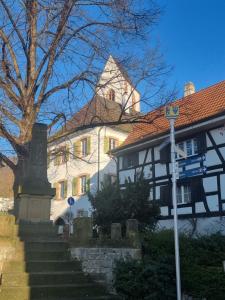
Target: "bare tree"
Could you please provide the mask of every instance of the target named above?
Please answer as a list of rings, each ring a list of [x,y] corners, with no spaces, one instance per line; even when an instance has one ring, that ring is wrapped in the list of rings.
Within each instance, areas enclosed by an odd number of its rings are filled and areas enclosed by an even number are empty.
[[[76,101],[82,95],[83,99],[86,91],[88,97],[96,86],[101,62],[106,59],[111,49],[129,40],[137,43],[143,41],[146,35],[157,21],[160,14],[160,8],[152,1],[134,0],[8,0],[0,0],[0,10],[1,14],[0,27],[0,142],[4,145],[9,144],[13,153],[17,158],[17,163],[11,160],[3,145],[0,150],[0,160],[9,166],[17,177],[19,172],[22,178],[23,159],[27,154],[27,144],[31,138],[33,123],[44,119],[49,123],[56,120],[64,110],[65,114],[75,110],[78,105]],[[136,60],[134,67],[136,73],[137,83],[144,79],[148,78],[153,87],[160,76],[164,74],[165,69],[157,53],[153,51],[141,66]],[[126,61],[134,65],[134,61],[129,57]],[[121,118],[114,122],[123,122]],[[140,74],[138,79],[138,70]]]

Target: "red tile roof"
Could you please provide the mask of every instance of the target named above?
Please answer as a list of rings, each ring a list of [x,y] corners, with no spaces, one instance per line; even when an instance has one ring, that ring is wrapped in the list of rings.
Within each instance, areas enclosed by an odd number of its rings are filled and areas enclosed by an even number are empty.
[[[124,112],[122,106],[118,103],[104,98],[99,96],[95,96],[95,97],[76,113],[75,113],[71,119],[67,121],[65,125],[56,133],[49,138],[49,142],[76,131],[82,130],[87,128],[91,128],[97,126],[103,126],[108,124],[108,126],[114,127],[118,129],[129,133],[132,129],[132,120],[138,116],[139,114],[135,112],[129,114]]]
[[[199,122],[219,114],[225,114],[225,81],[216,84],[175,101],[172,105],[178,105],[180,110],[180,114],[175,124],[175,128],[185,127],[193,123]],[[121,146],[122,149],[125,146],[140,142],[144,139],[150,137],[156,136],[165,133],[169,130],[169,124],[168,120],[164,117],[164,106],[158,109],[147,114],[144,119],[145,123],[134,124],[132,132],[128,136],[124,143]]]

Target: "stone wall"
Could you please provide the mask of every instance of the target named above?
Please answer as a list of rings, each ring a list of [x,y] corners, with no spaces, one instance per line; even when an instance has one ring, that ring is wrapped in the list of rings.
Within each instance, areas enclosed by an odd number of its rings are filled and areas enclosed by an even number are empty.
[[[0,213],[1,211],[6,212],[13,209],[14,203],[13,199],[11,198],[6,198],[0,197]]]
[[[113,279],[113,269],[115,265],[116,261],[121,259],[126,260],[131,258],[134,259],[141,259],[141,249],[123,248],[89,248],[79,247],[81,248],[75,247],[77,248],[71,248],[71,259],[78,259],[82,264],[82,268],[84,272],[95,277],[104,279],[108,287],[112,289]]]

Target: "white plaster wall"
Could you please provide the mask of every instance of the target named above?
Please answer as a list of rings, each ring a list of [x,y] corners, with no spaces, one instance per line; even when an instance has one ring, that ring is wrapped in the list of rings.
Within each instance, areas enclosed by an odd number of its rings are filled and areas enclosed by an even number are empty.
[[[203,185],[205,192],[210,192],[217,191],[217,178],[216,176],[212,176],[212,177],[203,178]]]
[[[49,181],[53,184],[60,181],[67,180],[67,198],[72,195],[72,180],[74,177],[78,177],[84,174],[90,175],[90,189],[91,193],[95,193],[97,189],[98,169],[98,135],[100,138],[100,162],[99,166],[100,172],[100,183],[104,178],[104,174],[110,174],[115,175],[117,174],[115,158],[114,159],[104,152],[104,138],[105,136],[114,138],[122,142],[126,139],[127,133],[107,127],[99,127],[92,129],[84,130],[81,132],[74,133],[67,137],[63,140],[52,143],[48,146],[48,151],[51,151],[56,148],[65,145],[69,145],[71,154],[73,151],[73,144],[77,141],[88,136],[91,136],[91,154],[82,159],[78,158],[74,158],[72,154],[69,160],[66,164],[62,164],[58,166],[54,166],[54,161],[51,161],[48,171],[48,175]],[[68,209],[67,200],[52,200],[51,218],[54,220]],[[76,217],[77,210],[82,209],[91,213],[91,206],[86,195],[79,196],[72,196],[76,199],[75,204],[72,208],[72,212]]]
[[[220,176],[221,188],[221,198],[225,200],[225,174],[221,174]]]
[[[135,170],[133,169],[129,169],[131,170],[125,170],[120,172],[120,184],[124,184],[126,179],[128,180],[129,176],[132,182],[133,181],[134,181]]]
[[[205,213],[206,212],[203,202],[197,202],[196,201],[195,206],[196,213]]]
[[[205,164],[207,167],[212,166],[218,164],[222,163],[221,162],[215,150],[210,150],[208,151],[207,151],[206,155],[206,159]]]
[[[209,209],[211,212],[216,211],[220,210],[219,209],[218,196],[216,195],[212,195],[214,196],[207,196],[206,198]]]
[[[140,165],[143,164],[145,158],[146,152],[146,150],[142,150],[144,151],[140,151],[139,154],[139,163]],[[148,163],[152,161],[151,152],[151,151],[150,149],[147,155],[146,162],[147,163]]]
[[[155,175],[156,177],[165,176],[167,175],[166,169],[166,165],[164,164],[159,164],[161,163],[155,165]]]
[[[225,126],[221,127],[217,129],[211,130],[210,132],[217,145],[219,145],[223,143],[225,143]]]
[[[125,108],[129,109],[132,105],[132,94],[135,98],[135,109],[136,111],[140,111],[140,95],[129,82],[125,79],[114,60],[112,56],[110,56],[109,59],[106,64],[102,74],[99,81],[98,86],[101,86],[96,91],[99,95],[105,98],[107,98],[108,92],[112,88],[115,92],[115,101],[123,105],[123,103],[127,103]],[[125,84],[126,86],[126,92],[125,89]]]

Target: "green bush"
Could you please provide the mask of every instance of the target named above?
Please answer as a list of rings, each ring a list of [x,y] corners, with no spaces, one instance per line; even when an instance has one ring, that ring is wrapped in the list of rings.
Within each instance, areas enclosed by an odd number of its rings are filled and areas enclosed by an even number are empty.
[[[154,203],[149,201],[149,192],[150,188],[148,183],[144,180],[141,179],[134,183],[129,182],[125,181],[125,189],[121,190],[118,183],[110,184],[112,183],[106,183],[102,185],[102,189],[95,194],[96,195],[89,194],[89,200],[93,208],[93,215],[94,223],[98,225],[102,228],[105,233],[110,233],[110,227],[112,223],[121,223],[124,227],[126,220],[131,219],[137,219],[140,225],[140,229],[147,228],[153,228],[156,223],[158,214],[160,213],[159,206]]]
[[[169,257],[164,257],[157,261],[151,260],[145,260],[141,261],[131,260],[127,262],[118,261],[115,271],[115,281],[114,285],[119,295],[121,295],[124,299],[135,300],[146,300],[150,299],[155,300],[172,300],[176,298],[176,289],[174,271],[174,264],[168,264],[171,258]]]
[[[175,268],[174,245],[174,240],[173,231],[167,230],[156,233],[146,234],[143,239],[143,260],[138,263],[133,261],[120,263],[115,270],[115,287],[119,294],[123,295],[127,299],[175,299],[174,293],[175,283]],[[215,234],[210,236],[204,236],[196,238],[192,238],[186,235],[180,235],[180,251],[181,269],[182,291],[188,295],[198,299],[205,298],[208,300],[225,300],[225,273],[223,269],[222,263],[225,259],[225,237],[219,234]],[[134,271],[129,273],[129,268],[134,268]],[[134,293],[136,298],[128,298]],[[146,282],[143,284],[144,277]],[[155,297],[152,291],[155,291]],[[147,297],[151,294],[151,298]],[[132,293],[130,291],[134,289]]]

